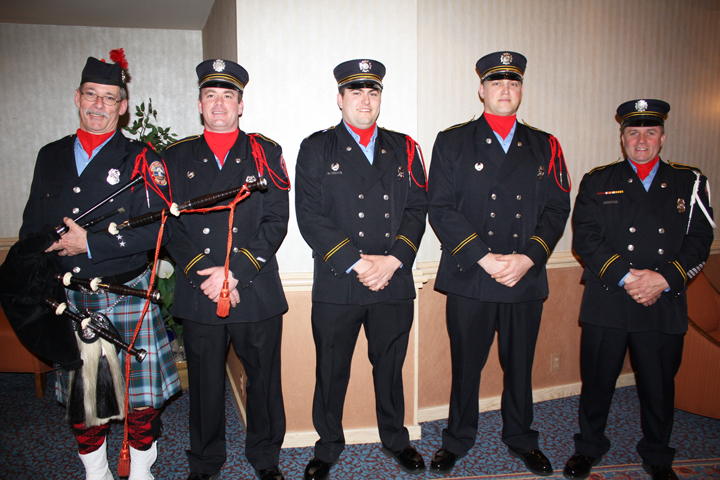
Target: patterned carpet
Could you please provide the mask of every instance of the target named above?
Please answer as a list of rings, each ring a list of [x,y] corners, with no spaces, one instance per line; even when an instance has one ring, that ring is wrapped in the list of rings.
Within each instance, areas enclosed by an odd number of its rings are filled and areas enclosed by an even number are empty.
[[[75,441],[64,420],[64,409],[53,399],[54,375],[49,375],[45,397],[38,399],[34,393],[33,375],[1,373],[0,378],[0,428],[4,434],[0,437],[0,480],[49,479],[84,479],[84,473],[76,452]],[[499,411],[480,413],[480,427],[476,445],[449,475],[426,474],[412,476],[402,472],[381,452],[378,444],[349,445],[332,471],[331,480],[375,479],[380,480],[441,479],[452,480],[469,479],[522,480],[537,478],[527,472],[519,461],[508,455],[499,435],[501,420]],[[642,469],[634,446],[640,438],[638,398],[634,386],[616,390],[607,433],[613,444],[611,451],[593,471],[590,480],[649,479]],[[680,479],[720,479],[720,421],[677,411],[672,443],[678,450],[674,467]],[[540,441],[541,447],[555,467],[555,475],[547,478],[560,479],[563,464],[573,452],[572,436],[577,429],[578,396],[535,404],[535,426],[541,432]],[[159,445],[159,458],[153,470],[156,480],[185,479],[189,473],[184,451],[189,445],[187,425],[188,394],[178,396],[168,404],[163,415],[164,430]],[[255,474],[243,455],[244,433],[228,390],[226,397],[228,417],[228,460],[223,470],[222,479],[253,479]],[[312,455],[312,447],[282,450],[280,462],[287,479],[300,480],[305,465]],[[422,440],[414,444],[428,462],[438,446],[445,421],[422,423]],[[122,425],[112,426],[109,443],[111,469],[115,470],[122,439]]]

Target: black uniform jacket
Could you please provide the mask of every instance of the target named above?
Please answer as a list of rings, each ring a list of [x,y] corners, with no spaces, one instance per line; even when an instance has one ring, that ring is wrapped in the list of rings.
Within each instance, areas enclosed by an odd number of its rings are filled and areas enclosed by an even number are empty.
[[[631,332],[658,330],[672,335],[687,331],[687,309],[685,287],[688,281],[699,272],[708,257],[713,237],[712,228],[699,206],[695,205],[690,219],[692,193],[699,177],[698,195],[711,214],[706,189],[707,179],[696,169],[682,165],[661,162],[648,192],[627,160],[594,169],[585,175],[580,186],[573,214],[574,237],[573,248],[586,265],[582,278],[585,284],[580,320],[594,325],[625,329]],[[619,284],[631,268],[656,270],[666,279],[671,288],[655,304],[647,307],[637,303]]]
[[[298,157],[296,171],[296,210],[300,232],[313,251],[314,265],[313,301],[340,304],[353,304],[364,305],[396,299],[407,299],[415,297],[412,267],[425,228],[427,208],[424,167],[416,151],[410,172],[405,135],[378,127],[372,166],[342,122],[335,127],[315,133],[302,142]],[[393,255],[404,265],[396,271],[386,288],[374,293],[361,284],[355,271],[345,272],[360,259],[360,253],[375,255]]]
[[[550,254],[563,232],[570,209],[569,193],[560,188],[559,181],[567,191],[568,177],[561,178],[557,160],[551,172],[551,150],[548,134],[518,123],[507,155],[482,115],[478,120],[452,127],[438,134],[433,150],[429,187],[429,220],[442,244],[442,255],[435,286],[438,290],[488,302],[511,303],[542,299],[549,294],[545,266]],[[476,262],[490,252],[501,254],[526,254],[535,264],[513,288],[503,286],[490,277]]]
[[[229,268],[237,280],[241,303],[230,310],[230,315],[224,319],[217,316],[217,305],[204,295],[199,285],[208,277],[199,275],[197,271],[216,266],[224,266],[227,253],[229,210],[204,213],[184,213],[172,222],[172,237],[167,248],[176,263],[177,280],[173,308],[173,315],[200,323],[211,324],[258,322],[283,313],[288,309],[278,272],[278,265],[275,255],[286,234],[289,211],[288,191],[277,188],[265,166],[263,173],[269,183],[266,192],[256,191],[237,205],[234,216]],[[248,135],[241,131],[228,154],[223,167],[219,169],[214,155],[203,136],[195,136],[178,141],[166,149],[165,156],[170,174],[175,176],[172,185],[173,195],[178,204],[197,197],[238,187],[245,183],[248,176],[259,176]],[[263,137],[257,137],[258,142],[264,150],[269,167],[286,182],[287,180],[282,161],[282,150],[279,145]],[[229,199],[219,205],[229,205]]]
[[[38,154],[30,195],[24,211],[20,237],[39,231],[45,226],[55,227],[62,224],[62,217],[75,218],[129,182],[135,165],[136,158],[144,149],[148,165],[158,174],[149,178],[168,200],[170,199],[166,176],[158,155],[148,145],[125,138],[119,130],[89,163],[78,177],[74,152],[75,135],[71,135],[43,147]],[[86,278],[116,275],[137,269],[148,263],[147,252],[155,249],[159,228],[159,223],[136,229],[121,230],[119,235],[113,236],[106,230],[110,222],[118,224],[133,217],[167,208],[165,201],[150,188],[147,193],[145,187],[141,184],[115,198],[90,214],[88,220],[124,207],[125,211],[90,228],[87,237],[91,258],[84,254],[67,257],[57,257],[56,262],[62,272],[72,272],[75,276]]]

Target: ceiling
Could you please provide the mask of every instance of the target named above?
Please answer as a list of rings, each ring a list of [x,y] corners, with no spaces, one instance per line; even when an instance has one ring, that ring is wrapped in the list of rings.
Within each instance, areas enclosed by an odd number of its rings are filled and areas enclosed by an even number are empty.
[[[0,0],[0,23],[63,25],[127,28],[143,28],[193,30],[202,30],[205,24],[215,0],[37,0]]]

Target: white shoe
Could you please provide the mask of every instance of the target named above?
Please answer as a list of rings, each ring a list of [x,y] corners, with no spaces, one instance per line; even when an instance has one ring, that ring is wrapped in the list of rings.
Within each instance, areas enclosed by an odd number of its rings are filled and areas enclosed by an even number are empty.
[[[87,454],[79,454],[79,456],[84,465],[86,473],[86,480],[114,480],[113,476],[109,468],[107,457],[107,441],[104,441],[98,450]]]
[[[150,469],[157,459],[157,441],[154,441],[149,449],[145,451],[135,449],[131,446],[129,446],[131,463],[130,466],[130,474],[127,480],[153,480],[154,476],[150,473]]]

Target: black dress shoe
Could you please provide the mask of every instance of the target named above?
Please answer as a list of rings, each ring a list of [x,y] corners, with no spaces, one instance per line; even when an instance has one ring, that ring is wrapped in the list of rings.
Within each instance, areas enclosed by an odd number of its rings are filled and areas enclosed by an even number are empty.
[[[304,471],[304,480],[327,480],[329,476],[330,469],[334,466],[337,461],[331,463],[325,462],[317,458],[313,457],[307,465]]]
[[[655,465],[650,465],[643,463],[643,469],[650,475],[653,480],[678,480],[678,478],[671,466]]]
[[[190,473],[190,474],[187,479],[188,480],[217,480],[220,476],[221,472],[217,472],[214,474]]]
[[[539,449],[524,453],[516,452],[509,448],[508,449],[508,453],[513,456],[523,461],[527,469],[532,473],[539,476],[550,476],[553,472],[552,466],[548,458]]]
[[[386,455],[395,460],[403,471],[412,474],[419,474],[425,471],[426,467],[422,457],[411,445],[399,451],[392,451],[383,446],[382,450]]]
[[[582,454],[576,452],[574,455],[569,458],[564,468],[563,473],[564,477],[570,479],[586,479],[590,474],[592,467],[600,463],[602,457],[597,458]]]
[[[464,457],[468,453],[466,452],[458,455],[444,448],[440,448],[434,455],[431,462],[430,470],[442,473],[448,473],[454,468],[456,461]]]
[[[284,480],[283,474],[277,465],[268,469],[256,470],[256,474],[259,480]]]

